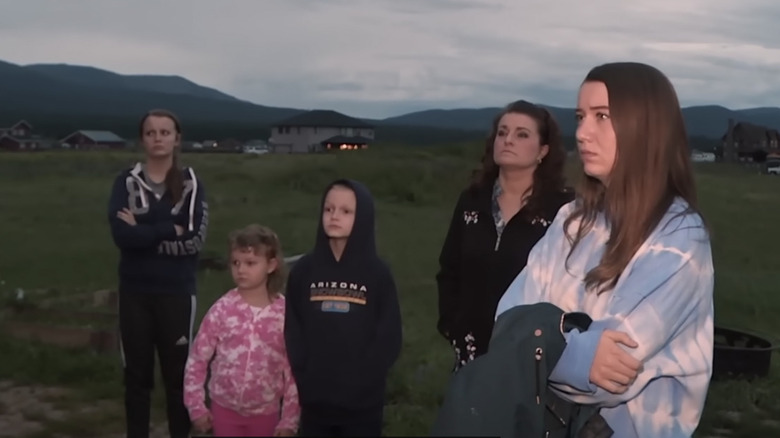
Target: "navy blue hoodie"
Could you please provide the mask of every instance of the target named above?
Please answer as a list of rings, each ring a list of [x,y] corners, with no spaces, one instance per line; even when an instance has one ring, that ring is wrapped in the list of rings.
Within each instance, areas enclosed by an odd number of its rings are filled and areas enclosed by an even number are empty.
[[[341,422],[360,421],[363,416],[380,413],[384,405],[387,374],[400,354],[402,339],[401,316],[395,283],[390,269],[376,254],[374,208],[372,196],[366,187],[356,181],[340,180],[328,186],[323,195],[314,250],[303,257],[293,266],[289,275],[286,294],[285,337],[288,356],[298,388],[300,402],[308,417],[330,424]],[[354,224],[341,258],[337,261],[331,249],[321,219],[325,196],[335,183],[349,187],[355,192],[357,202]]]
[[[165,293],[196,294],[196,273],[199,254],[205,241],[208,222],[208,207],[203,186],[191,168],[182,169],[184,180],[183,198],[174,206],[171,193],[166,190],[159,198],[145,181],[142,164],[138,163],[133,167],[124,171],[115,179],[109,201],[108,216],[113,240],[120,251],[119,274],[119,292],[138,293]],[[137,224],[133,227],[117,217],[117,212],[128,207],[133,213]],[[177,236],[174,225],[180,225],[184,230],[183,235]]]

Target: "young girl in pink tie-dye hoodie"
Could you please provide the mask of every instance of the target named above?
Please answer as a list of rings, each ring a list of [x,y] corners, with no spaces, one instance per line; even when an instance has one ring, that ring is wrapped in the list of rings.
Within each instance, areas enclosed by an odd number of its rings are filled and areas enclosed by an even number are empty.
[[[230,235],[231,271],[236,287],[218,299],[205,315],[191,349],[185,372],[184,402],[189,412],[195,430],[202,433],[212,429],[215,436],[293,436],[297,431],[300,414],[297,388],[290,369],[283,334],[285,307],[285,297],[280,294],[284,279],[283,259],[279,240],[275,233],[266,227],[252,225]],[[209,388],[210,410],[205,405],[205,389],[207,369],[212,358]]]

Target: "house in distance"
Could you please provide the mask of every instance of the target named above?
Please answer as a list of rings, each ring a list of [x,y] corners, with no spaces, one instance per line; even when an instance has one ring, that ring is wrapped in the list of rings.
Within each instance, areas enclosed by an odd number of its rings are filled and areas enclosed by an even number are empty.
[[[124,149],[127,145],[127,141],[110,131],[78,130],[60,140],[64,147],[74,149]]]
[[[268,143],[270,151],[278,153],[306,153],[337,150],[354,150],[365,149],[375,139],[375,130],[373,126],[361,120],[330,110],[312,110],[276,123],[272,127],[271,136]]]
[[[728,129],[721,138],[723,151],[723,159],[727,162],[753,162],[758,156],[762,155],[766,158],[771,158],[780,157],[780,131],[774,129],[745,122],[739,122],[735,123],[734,119],[729,119]]]
[[[41,147],[40,143],[32,134],[32,125],[24,120],[20,120],[9,127],[0,127],[0,150],[15,151],[30,150],[34,150]]]

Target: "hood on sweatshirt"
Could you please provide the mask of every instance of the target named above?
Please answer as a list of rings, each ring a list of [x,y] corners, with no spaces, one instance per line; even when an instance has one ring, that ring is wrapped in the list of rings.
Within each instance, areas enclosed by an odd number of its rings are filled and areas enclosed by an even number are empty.
[[[148,193],[153,195],[159,200],[161,196],[155,194],[153,189],[147,184],[143,175],[144,170],[144,166],[141,162],[137,162],[129,173],[135,180],[143,190],[138,191],[143,209],[147,209],[149,206]],[[189,167],[184,170],[189,178],[185,178],[184,184],[192,186],[192,191],[188,207],[188,222],[187,231],[195,231],[194,220],[194,214],[198,192],[198,181],[192,168]],[[172,207],[171,214],[177,215],[182,206],[181,202]]]
[[[402,338],[400,309],[394,280],[390,270],[377,254],[375,239],[375,212],[373,198],[366,186],[356,181],[339,179],[327,186],[322,200],[314,250],[295,264],[288,279],[285,325],[285,338],[288,355],[300,394],[300,402],[316,421],[346,423],[377,415],[384,405],[387,374],[400,353]],[[336,184],[354,191],[356,202],[353,227],[339,262],[334,256],[322,220],[324,204],[328,193]]]
[[[326,260],[332,263],[351,265],[361,261],[374,260],[377,256],[375,237],[375,210],[373,197],[367,187],[360,182],[348,179],[339,179],[329,184],[322,195],[314,252],[315,257],[322,261]],[[336,261],[330,246],[330,240],[325,231],[322,218],[325,202],[328,192],[335,186],[341,186],[351,189],[355,195],[356,201],[356,207],[353,227],[349,236],[340,260]]]

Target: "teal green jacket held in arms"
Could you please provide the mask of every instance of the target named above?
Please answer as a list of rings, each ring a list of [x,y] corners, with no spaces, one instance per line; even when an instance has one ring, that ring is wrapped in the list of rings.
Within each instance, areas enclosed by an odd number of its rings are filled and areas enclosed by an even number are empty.
[[[573,329],[586,332],[591,320],[585,313],[565,313],[559,308],[549,303],[538,304],[517,306],[505,312],[497,319],[487,353],[471,362],[454,374],[430,436],[452,436],[518,438],[607,438],[612,436],[612,431],[600,415],[598,407],[567,402],[556,395],[547,384],[549,376],[567,345],[563,333]]]

